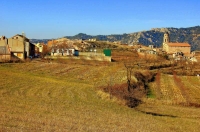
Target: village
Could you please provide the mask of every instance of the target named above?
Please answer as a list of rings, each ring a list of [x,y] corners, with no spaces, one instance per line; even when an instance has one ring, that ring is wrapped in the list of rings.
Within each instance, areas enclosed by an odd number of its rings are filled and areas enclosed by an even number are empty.
[[[90,41],[94,42],[98,41],[96,39],[82,40],[70,40],[66,38],[62,38],[54,40],[50,40],[47,44],[41,43],[31,43],[28,38],[26,38],[23,34],[21,35],[17,34],[11,38],[7,38],[3,35],[0,39],[0,62],[7,62],[18,59],[22,60],[26,60],[28,58],[32,58],[48,56],[55,57],[80,56],[84,55],[85,56],[91,55],[98,56],[105,56],[110,57],[107,61],[111,61],[111,51],[112,49],[106,54],[103,50],[97,51],[97,47],[95,47],[89,43],[87,42]],[[158,48],[155,48],[153,44],[149,45],[150,46],[145,46],[141,44],[135,45],[130,45],[128,46],[135,50],[139,53],[152,54],[156,55],[157,54],[165,54],[170,58],[176,60],[184,60],[182,59],[193,61],[191,62],[196,62],[200,59],[199,58],[200,51],[191,51],[191,47],[189,43],[170,42],[170,40],[169,33],[164,33],[163,42],[162,47]],[[76,44],[78,43],[79,45]],[[88,53],[85,52],[90,52]]]
[[[78,119],[80,117],[91,111],[95,111],[91,117],[92,121],[95,115],[99,115],[104,111],[108,113],[107,109],[113,113],[117,110],[125,109],[121,113],[133,112],[136,115],[130,115],[125,119],[132,118],[137,122],[136,116],[145,116],[145,120],[155,116],[166,120],[178,118],[181,122],[183,118],[190,118],[195,121],[199,116],[200,86],[199,88],[200,79],[199,75],[200,73],[199,56],[198,51],[191,51],[191,46],[187,43],[175,43],[170,41],[169,32],[163,33],[163,40],[162,47],[156,48],[153,44],[146,46],[139,44],[131,46],[114,42],[102,42],[95,39],[85,40],[70,40],[66,38],[51,40],[46,44],[40,43],[32,44],[30,40],[23,35],[16,35],[11,38],[1,37],[0,44],[1,53],[0,56],[1,61],[0,66],[0,71],[3,75],[0,79],[0,93],[2,102],[6,102],[1,107],[4,114],[9,115],[12,113],[31,124],[35,121],[35,117],[37,115],[36,120],[40,120],[37,124],[41,125],[41,122],[46,122],[46,116],[51,115],[56,117],[60,114],[63,119],[68,119],[70,114]],[[3,124],[7,124],[11,119],[2,115]],[[87,122],[87,118],[83,116],[83,122]],[[105,119],[105,113],[102,117],[103,123]],[[117,112],[116,119],[118,122],[119,117]],[[100,109],[100,113],[96,114],[96,112]],[[17,118],[15,123],[20,122]],[[77,112],[81,113],[77,117]],[[68,120],[64,122],[68,125]],[[108,114],[107,117],[111,116]]]
[[[198,132],[200,128],[200,23],[199,14],[200,0],[177,1],[171,0],[166,1],[152,0],[127,0],[119,1],[113,0],[103,1],[87,0],[89,1],[77,0],[2,0],[0,4],[0,76],[0,132],[161,132]]]
[[[46,57],[54,59],[57,58],[65,58],[73,56],[80,57],[81,55],[81,59],[93,60],[106,61],[112,61],[112,50],[117,49],[115,48],[99,47],[94,45],[97,41],[96,39],[82,40],[70,40],[66,38],[62,38],[48,41],[47,44],[43,43],[31,43],[29,39],[23,34],[21,35],[18,34],[10,38],[6,38],[4,35],[0,39],[0,62],[24,61],[28,59],[40,58],[44,58]],[[165,32],[163,35],[163,42],[162,47],[156,47],[152,44],[145,46],[141,44],[133,45],[126,45],[119,43],[113,42],[112,44],[116,47],[120,45],[127,47],[127,49],[135,50],[139,54],[144,55],[152,55],[156,56],[161,54],[167,56],[168,59],[177,60],[175,61],[183,60],[187,60],[193,62],[198,62],[200,57],[200,51],[191,51],[191,47],[189,43],[171,42],[170,40],[169,33]],[[90,43],[92,41],[93,45]]]

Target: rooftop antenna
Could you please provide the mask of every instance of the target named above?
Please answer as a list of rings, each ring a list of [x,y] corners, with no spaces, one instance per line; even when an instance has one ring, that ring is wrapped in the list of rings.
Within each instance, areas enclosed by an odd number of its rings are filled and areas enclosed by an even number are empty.
[[[22,35],[23,37],[27,37],[26,36],[24,32],[23,30]]]

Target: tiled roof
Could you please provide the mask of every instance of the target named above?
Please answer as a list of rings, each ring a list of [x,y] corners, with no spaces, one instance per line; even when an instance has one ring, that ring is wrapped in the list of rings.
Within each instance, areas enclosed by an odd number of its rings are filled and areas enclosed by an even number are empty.
[[[171,47],[192,47],[187,43],[168,43],[167,45]]]

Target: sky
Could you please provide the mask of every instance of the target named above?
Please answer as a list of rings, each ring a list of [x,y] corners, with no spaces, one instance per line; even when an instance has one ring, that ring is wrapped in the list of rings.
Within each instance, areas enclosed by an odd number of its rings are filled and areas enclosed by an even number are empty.
[[[115,34],[132,33],[147,30],[151,30],[151,28],[164,28],[168,27],[183,28],[196,26],[200,25],[200,0],[128,0],[1,0],[0,5],[0,36],[3,35],[8,38],[13,36],[19,34],[25,33],[27,38],[32,39],[54,39],[66,36],[73,36],[79,33],[85,33],[89,35],[106,35]]]

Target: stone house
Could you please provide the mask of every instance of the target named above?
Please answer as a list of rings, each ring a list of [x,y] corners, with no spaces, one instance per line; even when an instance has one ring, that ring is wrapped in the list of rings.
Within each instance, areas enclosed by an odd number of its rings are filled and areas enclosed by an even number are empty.
[[[138,54],[139,53],[150,54],[157,54],[157,49],[153,47],[155,46],[152,45],[147,46],[149,47],[144,46],[140,48],[137,49]]]
[[[30,56],[34,56],[35,52],[35,45],[29,42],[29,39],[25,37],[22,35],[17,34],[17,35],[14,36],[8,39],[8,45],[10,49],[11,53],[11,56],[14,57],[18,58],[22,60],[23,60]]]
[[[2,57],[5,58],[9,58],[6,60],[11,60],[12,58],[19,59],[23,60],[30,56],[34,56],[35,52],[35,46],[31,43],[30,43],[28,38],[27,38],[22,35],[17,34],[17,35],[14,36],[10,38],[5,38],[7,37],[3,36],[0,38],[1,56],[3,56],[2,54],[6,55],[8,57]]]
[[[192,52],[193,58],[189,59],[192,61],[196,62],[200,62],[200,51],[194,51]]]
[[[35,44],[35,53],[37,50],[38,53],[42,53],[43,51],[43,47],[44,47],[42,43],[39,43]]]
[[[51,56],[67,56],[72,55],[70,56],[74,55],[75,51],[75,49],[73,48],[61,48],[53,47],[51,50]]]
[[[96,38],[92,38],[88,40],[94,42],[98,40]]]
[[[195,56],[200,56],[200,51],[194,51],[191,53]]]
[[[49,51],[46,44],[42,43],[33,44],[35,45],[35,57],[37,57],[41,56],[42,57],[44,55],[49,53]]]

